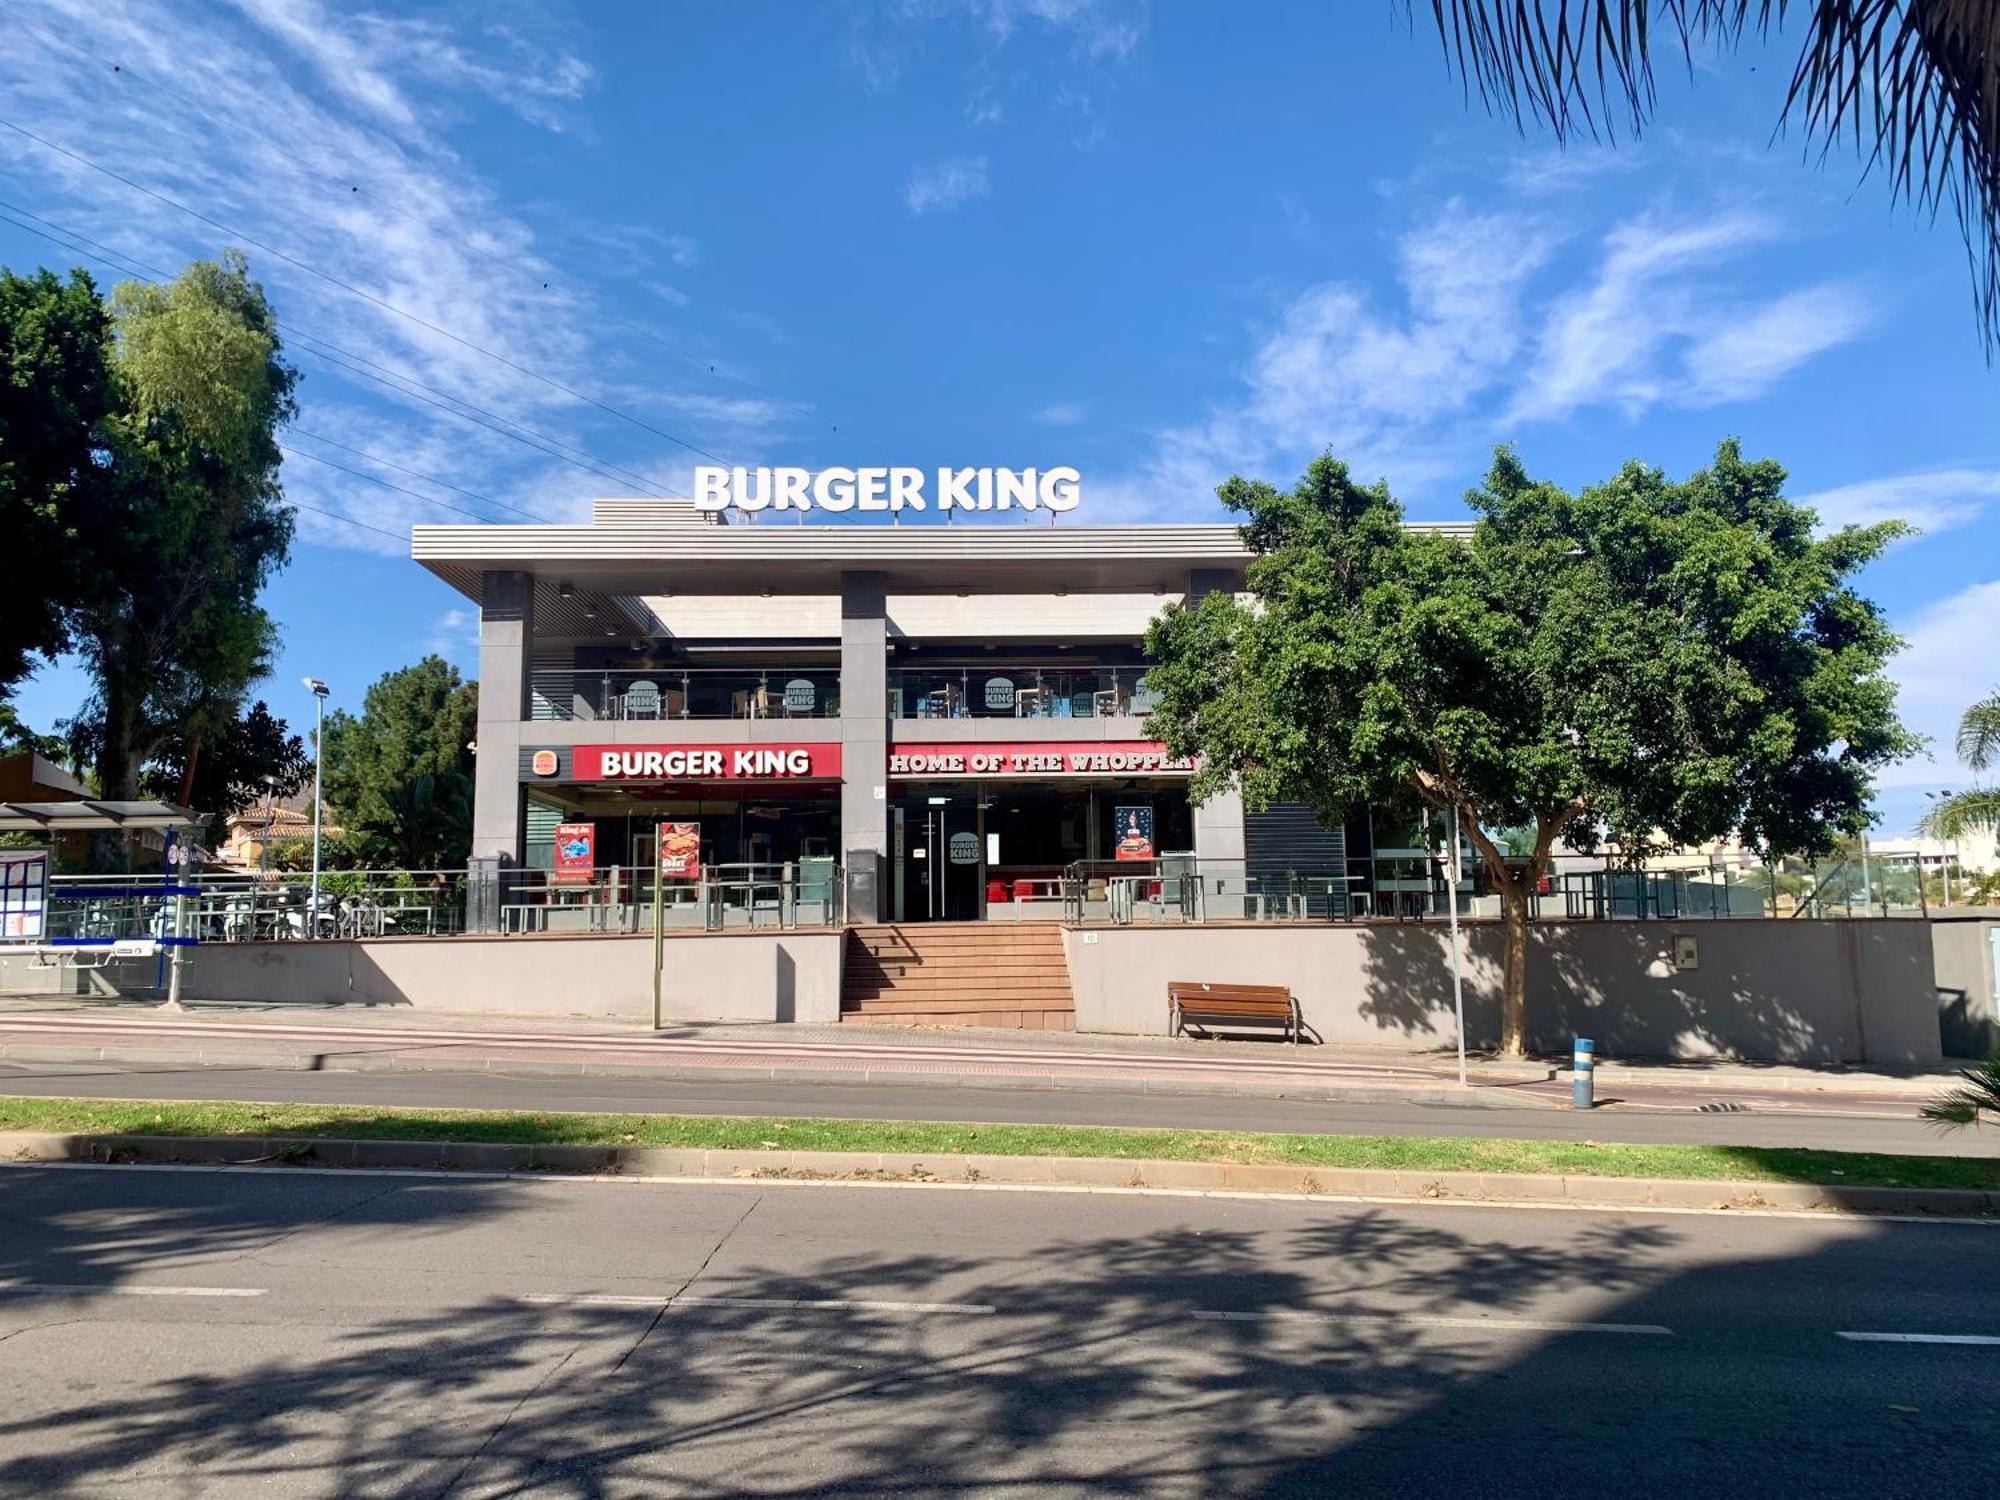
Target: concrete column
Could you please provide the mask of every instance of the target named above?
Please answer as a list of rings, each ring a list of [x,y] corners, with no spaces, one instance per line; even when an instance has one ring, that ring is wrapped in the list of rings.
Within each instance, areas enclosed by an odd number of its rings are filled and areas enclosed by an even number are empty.
[[[484,575],[480,627],[479,699],[471,858],[472,877],[468,894],[468,927],[474,930],[495,930],[506,869],[518,867],[522,858],[523,818],[520,759],[523,725],[528,713],[529,661],[533,636],[533,585],[531,576],[521,571],[489,571]]]
[[[847,891],[847,919],[851,924],[882,921],[893,904],[883,886],[888,878],[887,726],[886,705],[887,657],[886,576],[878,571],[850,571],[841,576],[841,733],[842,751],[841,844]]]

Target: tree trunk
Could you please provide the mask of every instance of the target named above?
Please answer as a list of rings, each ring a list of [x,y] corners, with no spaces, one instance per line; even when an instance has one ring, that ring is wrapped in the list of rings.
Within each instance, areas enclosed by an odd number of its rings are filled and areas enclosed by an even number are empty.
[[[1503,1056],[1520,1057],[1525,1053],[1525,1003],[1530,886],[1522,872],[1511,872],[1501,887],[1504,922],[1503,984],[1499,1051]]]
[[[115,666],[103,674],[104,725],[95,763],[98,798],[109,801],[136,800],[138,792],[137,720],[141,698]],[[132,865],[131,837],[113,831],[93,835],[90,842],[91,869],[102,872],[128,872]]]

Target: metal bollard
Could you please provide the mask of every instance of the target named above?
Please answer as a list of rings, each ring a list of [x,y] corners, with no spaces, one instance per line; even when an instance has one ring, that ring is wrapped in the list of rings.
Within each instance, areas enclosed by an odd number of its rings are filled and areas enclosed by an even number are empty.
[[[1573,1109],[1588,1111],[1594,1107],[1594,1044],[1592,1040],[1579,1037],[1574,1040],[1573,1057]]]

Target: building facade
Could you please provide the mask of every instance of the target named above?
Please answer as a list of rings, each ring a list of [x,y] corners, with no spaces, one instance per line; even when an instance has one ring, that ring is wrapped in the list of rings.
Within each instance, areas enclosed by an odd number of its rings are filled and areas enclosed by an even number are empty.
[[[727,524],[680,501],[599,500],[589,525],[416,527],[413,556],[480,608],[480,693],[473,857],[489,868],[547,869],[556,862],[557,830],[588,829],[593,865],[644,873],[654,868],[662,825],[691,826],[704,872],[791,867],[807,879],[840,880],[848,922],[1046,915],[1063,872],[1139,858],[1192,860],[1229,889],[1248,890],[1261,870],[1315,870],[1344,912],[1404,883],[1430,889],[1429,853],[1413,836],[1374,846],[1370,823],[1328,830],[1295,807],[1248,817],[1234,794],[1191,803],[1188,767],[1145,736],[1144,629],[1166,603],[1242,588],[1249,555],[1234,525],[1081,526],[1028,516],[987,525]]]

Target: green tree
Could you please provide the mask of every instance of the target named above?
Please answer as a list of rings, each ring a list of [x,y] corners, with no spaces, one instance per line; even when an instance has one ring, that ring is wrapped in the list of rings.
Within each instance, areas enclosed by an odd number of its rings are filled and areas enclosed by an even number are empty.
[[[1877,610],[1845,581],[1900,531],[1893,523],[1815,538],[1813,513],[1784,499],[1779,465],[1745,461],[1729,441],[1709,468],[1678,484],[1639,463],[1576,496],[1530,478],[1510,450],[1499,450],[1483,487],[1466,496],[1476,518],[1469,537],[1410,531],[1385,486],[1359,487],[1331,456],[1316,460],[1291,492],[1237,476],[1218,490],[1226,505],[1247,516],[1249,606],[1222,592],[1164,612],[1148,632],[1149,684],[1161,697],[1148,727],[1176,754],[1198,756],[1194,796],[1239,783],[1250,804],[1300,800],[1334,823],[1354,804],[1412,792],[1434,808],[1455,808],[1502,903],[1506,929],[1501,1049],[1523,1050],[1529,907],[1558,838],[1588,851],[1607,838],[1633,848],[1656,834],[1683,846],[1734,833],[1763,850],[1816,852],[1864,826],[1871,771],[1916,745],[1896,719],[1884,665],[1897,644]],[[1485,829],[1532,828],[1527,858],[1513,860]]]
[[[1450,63],[1490,107],[1550,124],[1558,136],[1615,134],[1620,121],[1636,135],[1654,106],[1652,55],[1660,46],[1679,52],[1690,65],[1715,49],[1728,50],[1803,16],[1800,44],[1779,123],[1796,123],[1827,152],[1851,141],[1866,170],[1883,169],[1893,198],[1908,198],[1927,213],[1949,203],[1959,220],[1973,268],[1982,331],[1990,353],[2000,326],[2000,7],[1989,0],[1561,0],[1432,0],[1430,8]]]
[[[197,774],[201,756],[233,732],[249,685],[266,673],[277,632],[256,598],[270,575],[287,557],[292,524],[280,487],[277,429],[293,415],[296,373],[282,360],[272,312],[239,253],[216,262],[195,262],[170,285],[122,284],[114,290],[112,363],[119,399],[104,424],[110,463],[85,515],[84,600],[73,613],[75,643],[96,678],[96,693],[71,725],[71,740],[94,767],[104,797],[132,797],[148,761],[175,744],[185,779]]]
[[[108,350],[109,316],[88,275],[74,270],[66,282],[45,269],[25,278],[0,269],[0,538],[0,698],[27,673],[35,655],[52,656],[67,642],[66,615],[82,589],[77,544],[90,542],[84,513],[102,473],[102,424],[114,401]]]
[[[1920,832],[1948,841],[1982,834],[2000,837],[2000,788],[1976,784],[1938,802],[1924,818]],[[1955,746],[1959,761],[1978,774],[2000,763],[2000,688],[1967,708],[1959,723]]]
[[[299,792],[311,775],[311,762],[302,740],[260,700],[226,727],[200,754],[190,734],[171,732],[156,751],[140,782],[144,793],[216,815],[208,830],[212,841],[221,837],[223,818],[258,803],[268,794],[282,800]]]
[[[464,865],[470,848],[473,753],[469,748],[477,725],[477,688],[441,657],[431,655],[412,665],[384,675],[368,689],[360,716],[336,711],[325,724],[325,798],[350,840],[370,862],[405,869],[455,868]]]

